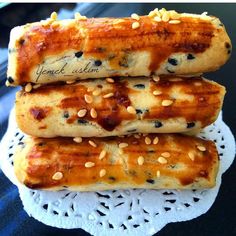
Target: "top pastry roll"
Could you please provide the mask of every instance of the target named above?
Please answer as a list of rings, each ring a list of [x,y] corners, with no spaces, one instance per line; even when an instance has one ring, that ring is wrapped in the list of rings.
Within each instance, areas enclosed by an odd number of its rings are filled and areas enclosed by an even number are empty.
[[[12,86],[23,85],[29,82],[42,84],[60,81],[77,80],[92,78],[123,76],[148,76],[152,74],[161,75],[169,74],[190,75],[216,70],[228,60],[231,52],[231,42],[223,25],[218,18],[212,16],[188,14],[179,14],[174,11],[159,10],[155,9],[146,16],[139,16],[134,14],[129,18],[92,18],[88,19],[79,15],[74,19],[58,21],[53,13],[50,19],[17,27],[11,30],[9,49],[9,63],[7,84]]]

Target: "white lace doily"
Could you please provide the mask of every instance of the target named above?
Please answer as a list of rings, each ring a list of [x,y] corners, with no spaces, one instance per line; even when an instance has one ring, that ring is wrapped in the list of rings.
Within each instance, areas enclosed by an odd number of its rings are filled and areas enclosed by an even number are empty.
[[[31,190],[18,183],[14,175],[12,159],[15,147],[22,144],[22,140],[24,136],[19,130],[16,125],[13,111],[10,116],[8,130],[3,139],[0,146],[1,154],[1,167],[6,176],[15,184],[18,186],[20,195],[24,208],[29,215],[42,222],[48,225],[61,228],[81,228],[94,235],[120,235],[151,235],[159,231],[169,222],[176,222],[190,220],[205,213],[212,205],[217,195],[221,182],[221,176],[229,167],[233,161],[235,153],[235,140],[230,130],[222,120],[222,115],[220,115],[217,121],[212,125],[206,128],[199,136],[212,140],[216,143],[220,158],[220,167],[215,188],[208,190],[193,190],[177,191],[173,190],[169,191],[165,190],[139,190],[135,189],[110,191],[92,192],[71,192],[66,190],[55,192]]]

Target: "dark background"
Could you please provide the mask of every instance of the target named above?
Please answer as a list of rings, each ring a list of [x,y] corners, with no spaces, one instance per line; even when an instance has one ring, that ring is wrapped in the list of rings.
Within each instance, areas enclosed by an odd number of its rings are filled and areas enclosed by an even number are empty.
[[[14,94],[17,89],[7,88],[4,85],[7,62],[7,46],[9,39],[9,32],[12,27],[30,22],[37,21],[49,17],[51,12],[65,9],[63,16],[72,17],[74,8],[78,8],[80,12],[88,17],[111,16],[115,17],[124,16],[128,16],[132,13],[145,14],[156,7],[160,8],[164,7],[169,10],[174,9],[179,12],[200,13],[207,11],[211,15],[215,15],[220,18],[225,25],[234,46],[236,33],[236,4],[218,4],[214,3],[210,4],[203,3],[199,4],[184,4],[180,3],[164,4],[126,4],[81,3],[79,4],[48,4],[42,3],[18,4],[10,4],[0,9],[0,30],[1,34],[0,39],[0,140],[7,128],[7,120],[10,110],[13,106],[14,102]],[[195,236],[228,235],[226,236],[236,235],[236,218],[235,214],[236,206],[236,190],[235,186],[236,180],[236,164],[234,162],[230,169],[223,175],[223,181],[218,195],[215,202],[210,210],[205,214],[195,219],[185,222],[169,224],[158,233],[158,236],[183,236],[188,235]],[[22,203],[19,198],[17,189],[3,174],[0,169],[0,236],[10,235],[27,236],[68,235],[90,235],[81,229],[67,230],[59,229],[47,226],[28,216],[23,209]],[[226,65],[216,72],[206,74],[207,78],[215,80],[227,88],[227,92],[224,103],[223,112],[224,121],[229,125],[233,133],[236,134],[236,113],[235,111],[236,97],[235,93],[236,89],[235,76],[236,78],[236,53],[234,49],[231,58]]]

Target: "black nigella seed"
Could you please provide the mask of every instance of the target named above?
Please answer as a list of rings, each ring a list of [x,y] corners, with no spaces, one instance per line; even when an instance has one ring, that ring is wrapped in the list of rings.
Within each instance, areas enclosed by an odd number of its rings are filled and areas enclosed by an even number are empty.
[[[46,144],[42,142],[41,142],[37,144],[39,145],[37,146],[44,146]]]
[[[128,64],[127,63],[119,62],[119,66],[123,67],[128,68]]]
[[[171,164],[170,166],[169,164],[169,168],[174,169],[175,169],[176,165]]]
[[[63,117],[67,119],[68,117],[69,119],[69,112],[67,111],[65,111],[63,115]]]
[[[148,153],[155,153],[155,150],[150,150],[152,149],[148,150]]]
[[[25,41],[24,39],[20,39],[19,42],[20,45],[23,45]]]
[[[13,83],[14,81],[15,80],[11,77],[8,77],[7,79],[9,83]]]
[[[153,179],[147,179],[146,182],[152,184],[156,183],[155,182]]]
[[[166,70],[170,73],[172,74],[176,72],[170,70],[167,68]]]
[[[231,52],[231,50],[228,50],[228,54],[232,53]]]
[[[222,22],[221,24],[220,22],[219,26],[223,26]]]
[[[130,129],[132,130],[127,130],[127,132],[132,133],[137,131],[137,129]]]
[[[187,128],[192,128],[196,125],[195,124],[194,122],[190,122],[188,123],[187,124]]]
[[[192,60],[195,59],[195,55],[194,57],[193,54],[188,54],[187,57],[188,60]]]
[[[138,84],[134,85],[134,87],[140,89],[144,89],[145,87],[145,85],[143,84]]]
[[[169,63],[174,66],[177,66],[178,65],[178,61],[177,60],[173,58],[169,58],[168,60],[168,64]]]
[[[225,46],[227,49],[231,48],[230,44],[227,42],[226,41]]]
[[[9,53],[13,53],[17,51],[16,50],[15,48],[9,48],[8,51]]]
[[[75,53],[75,57],[79,58],[84,54],[82,53],[84,52],[80,51]]]
[[[114,178],[116,177],[111,176],[109,176],[109,179],[113,181],[117,180]]]
[[[159,128],[163,126],[161,122],[159,121],[155,121],[154,125],[155,123],[155,128]]]
[[[102,63],[100,60],[97,60],[94,62],[95,66],[99,66],[103,64]]]
[[[142,114],[143,113],[141,109],[136,109],[136,114]]]
[[[79,119],[78,118],[78,123],[81,124],[87,124],[89,122],[87,120]]]

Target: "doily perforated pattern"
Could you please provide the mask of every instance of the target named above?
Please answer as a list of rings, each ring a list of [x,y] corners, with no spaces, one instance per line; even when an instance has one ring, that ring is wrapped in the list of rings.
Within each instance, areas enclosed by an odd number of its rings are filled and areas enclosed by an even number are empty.
[[[55,192],[31,190],[18,183],[14,175],[13,166],[13,154],[17,145],[24,145],[23,141],[24,135],[19,130],[16,125],[14,117],[14,111],[12,111],[9,122],[8,130],[0,145],[2,151],[1,168],[6,175],[12,182],[18,186],[20,195],[24,208],[29,215],[46,224],[61,228],[82,228],[90,233],[94,235],[151,235],[159,231],[168,223],[189,220],[205,213],[213,204],[218,192],[221,181],[221,176],[229,167],[233,161],[235,153],[235,140],[230,130],[222,120],[221,114],[216,122],[202,131],[199,136],[203,138],[212,140],[216,143],[220,158],[220,167],[217,179],[217,184],[213,189],[207,190],[187,190],[183,191],[171,190],[151,190],[137,189],[91,192],[72,192],[65,190]]]

